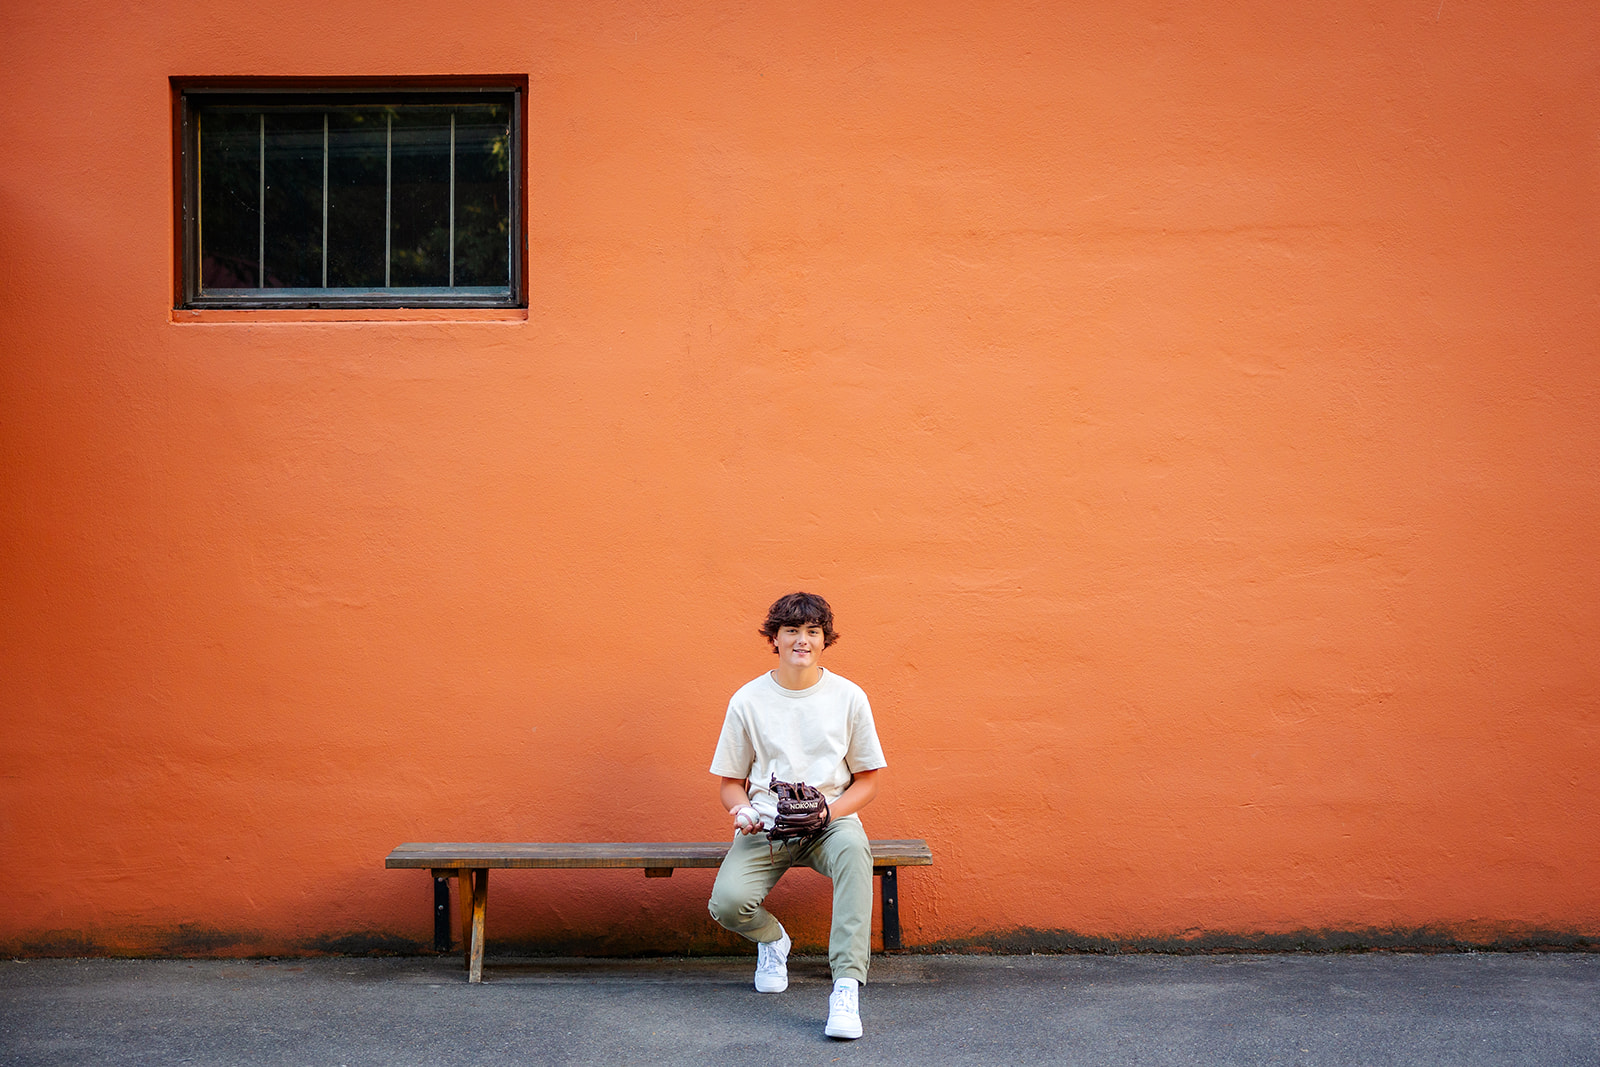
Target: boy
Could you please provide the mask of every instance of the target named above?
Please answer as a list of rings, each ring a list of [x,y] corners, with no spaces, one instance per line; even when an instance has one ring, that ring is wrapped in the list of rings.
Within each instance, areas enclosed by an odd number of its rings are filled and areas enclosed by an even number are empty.
[[[709,910],[718,923],[758,944],[755,989],[773,994],[785,990],[791,938],[761,903],[787,868],[800,862],[831,878],[834,888],[829,960],[834,982],[825,1034],[850,1040],[861,1036],[858,995],[870,965],[872,862],[867,836],[855,813],[876,797],[879,770],[886,766],[866,695],[859,687],[820,666],[821,653],[837,640],[831,609],[822,597],[801,592],[782,597],[772,605],[761,631],[778,657],[778,666],[739,689],[732,697],[710,771],[720,777],[720,799],[735,824],[735,838],[715,880]],[[773,779],[816,786],[826,799],[831,818],[817,836],[779,845],[767,838],[776,818],[776,799],[770,786]]]

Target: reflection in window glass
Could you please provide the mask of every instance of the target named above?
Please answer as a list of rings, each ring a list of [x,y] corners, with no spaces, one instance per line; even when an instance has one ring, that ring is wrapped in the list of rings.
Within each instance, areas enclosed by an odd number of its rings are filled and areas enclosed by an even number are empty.
[[[379,288],[386,284],[386,206],[388,111],[376,109],[355,109],[329,113],[328,196],[328,287]]]
[[[276,112],[264,115],[264,220],[263,286],[301,288],[322,286],[322,196],[323,116],[316,113]]]
[[[395,116],[393,124],[392,159],[391,284],[398,286],[445,286],[449,284],[451,141],[450,112],[431,108],[413,108]]]
[[[198,129],[202,164],[200,196],[202,286],[213,288],[253,288],[259,286],[259,262],[260,152],[262,115],[219,110],[203,115]]]
[[[480,286],[496,284],[495,279],[509,276],[509,140],[500,132],[506,121],[497,108],[464,108],[457,111],[455,210],[455,285]]]

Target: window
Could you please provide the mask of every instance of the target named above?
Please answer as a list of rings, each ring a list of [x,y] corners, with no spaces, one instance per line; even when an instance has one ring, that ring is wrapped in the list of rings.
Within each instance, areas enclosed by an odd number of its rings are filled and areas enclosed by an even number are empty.
[[[181,307],[507,307],[521,304],[520,87],[508,85],[273,89],[272,82],[230,87],[178,86],[182,166]]]

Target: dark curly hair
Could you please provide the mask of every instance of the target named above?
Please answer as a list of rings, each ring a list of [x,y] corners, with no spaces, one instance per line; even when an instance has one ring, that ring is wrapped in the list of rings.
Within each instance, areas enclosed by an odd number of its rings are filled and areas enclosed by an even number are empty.
[[[837,641],[839,635],[835,630],[832,610],[826,600],[818,595],[801,592],[796,592],[780,598],[770,608],[765,621],[759,632],[773,644],[773,653],[777,652],[775,638],[780,629],[786,626],[798,626],[817,625],[823,629],[825,649]]]

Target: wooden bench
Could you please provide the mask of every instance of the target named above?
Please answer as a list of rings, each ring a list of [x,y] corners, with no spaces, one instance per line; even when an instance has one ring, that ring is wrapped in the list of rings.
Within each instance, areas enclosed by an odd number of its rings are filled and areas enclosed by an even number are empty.
[[[676,868],[712,868],[719,867],[729,847],[727,842],[672,843],[662,842],[578,842],[570,843],[409,843],[400,845],[386,858],[386,869],[429,869],[434,879],[435,950],[451,952],[448,879],[458,878],[463,950],[470,983],[481,983],[489,870],[496,868],[586,869],[643,868],[646,877],[669,877]],[[932,865],[932,854],[925,840],[872,840],[874,874],[881,877],[883,948],[900,949],[897,874],[898,867]]]

